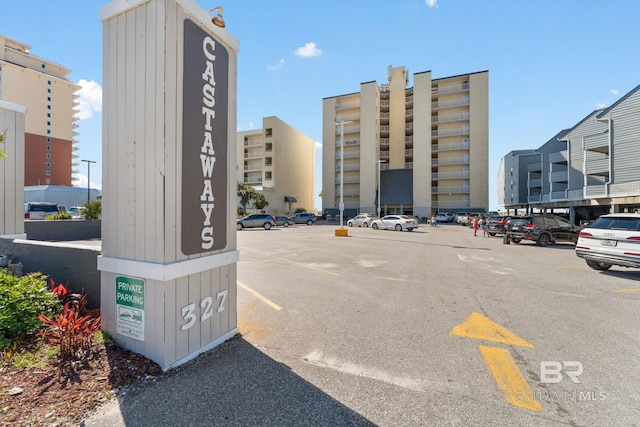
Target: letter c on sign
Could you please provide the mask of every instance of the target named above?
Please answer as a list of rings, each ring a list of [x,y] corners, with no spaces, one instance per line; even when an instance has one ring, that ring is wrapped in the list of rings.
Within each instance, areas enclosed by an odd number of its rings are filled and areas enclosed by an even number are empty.
[[[215,41],[210,37],[205,37],[203,40],[203,52],[207,58],[208,59],[214,62],[216,58],[213,52],[215,49]]]

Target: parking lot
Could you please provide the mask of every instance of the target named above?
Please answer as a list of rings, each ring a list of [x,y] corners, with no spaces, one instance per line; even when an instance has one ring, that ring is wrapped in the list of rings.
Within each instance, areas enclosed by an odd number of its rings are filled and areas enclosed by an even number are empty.
[[[290,369],[291,376],[311,389],[340,408],[333,420],[348,420],[349,424],[404,425],[638,425],[640,418],[640,327],[640,271],[615,267],[607,272],[596,272],[576,257],[571,244],[557,244],[543,248],[529,242],[504,246],[500,237],[474,237],[471,229],[454,224],[422,225],[413,232],[378,231],[367,228],[349,228],[349,237],[335,237],[336,224],[318,224],[269,229],[249,229],[238,232],[238,305],[239,327],[244,339],[267,358]]]

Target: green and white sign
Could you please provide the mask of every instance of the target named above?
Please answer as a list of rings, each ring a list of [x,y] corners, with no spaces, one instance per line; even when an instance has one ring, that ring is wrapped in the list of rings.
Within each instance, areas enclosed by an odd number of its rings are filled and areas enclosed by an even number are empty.
[[[117,333],[121,335],[129,337],[139,341],[144,341],[144,329],[145,318],[144,313],[145,283],[143,279],[134,278],[122,276],[116,276],[116,287],[115,292]]]

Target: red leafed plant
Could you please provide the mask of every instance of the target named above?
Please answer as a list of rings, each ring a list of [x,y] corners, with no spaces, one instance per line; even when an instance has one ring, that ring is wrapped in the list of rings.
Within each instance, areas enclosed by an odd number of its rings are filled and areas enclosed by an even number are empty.
[[[100,330],[101,324],[101,316],[93,317],[87,314],[87,294],[69,293],[67,288],[61,284],[56,286],[54,281],[50,279],[52,290],[64,307],[61,313],[58,317],[49,318],[41,314],[37,318],[50,326],[41,333],[44,337],[49,339],[51,344],[60,346],[60,355],[63,360],[75,359],[87,356],[90,352],[94,334]]]
[[[90,351],[93,339],[93,335],[100,330],[101,322],[100,316],[93,318],[87,315],[81,316],[78,311],[72,308],[71,302],[66,302],[62,312],[57,318],[48,318],[41,314],[38,316],[39,320],[51,326],[42,333],[44,337],[48,338],[51,344],[60,346],[60,352],[62,359],[74,359],[86,356]]]

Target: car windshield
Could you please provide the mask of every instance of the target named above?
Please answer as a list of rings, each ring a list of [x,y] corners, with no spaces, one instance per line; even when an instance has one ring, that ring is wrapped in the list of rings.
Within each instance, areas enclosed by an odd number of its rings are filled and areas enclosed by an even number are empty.
[[[589,226],[589,228],[598,229],[612,229],[623,230],[640,231],[640,218],[636,219],[637,218],[605,217],[601,217]]]

